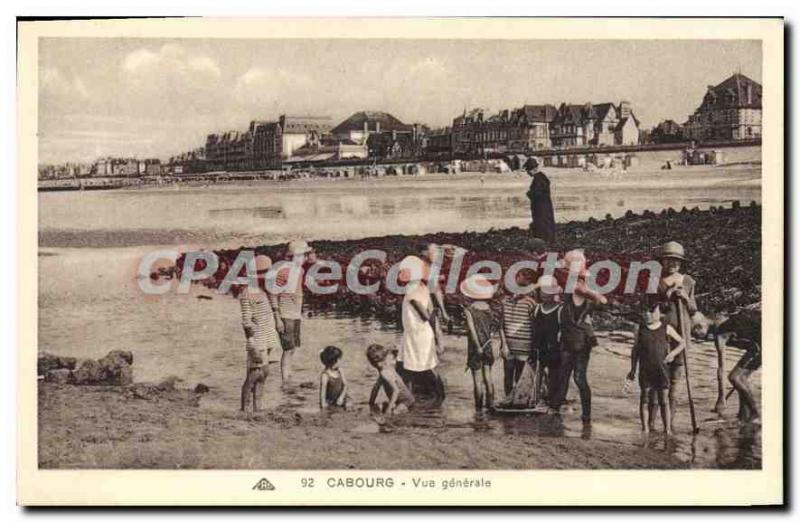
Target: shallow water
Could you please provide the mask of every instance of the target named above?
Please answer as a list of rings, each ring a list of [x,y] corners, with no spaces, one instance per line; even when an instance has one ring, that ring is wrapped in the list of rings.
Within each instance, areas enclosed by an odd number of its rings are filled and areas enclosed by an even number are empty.
[[[342,239],[393,234],[476,231],[515,226],[526,227],[530,221],[529,201],[526,196],[529,180],[525,174],[489,174],[452,177],[434,176],[409,179],[331,180],[306,180],[288,183],[264,182],[251,185],[236,185],[79,192],[40,192],[40,246],[116,246],[208,242],[215,246],[270,243],[301,235],[307,239]],[[677,169],[666,175],[659,171],[625,173],[624,178],[612,179],[604,175],[554,169],[549,171],[557,221],[583,220],[589,217],[620,216],[630,209],[636,212],[682,206],[706,208],[735,201],[760,201],[760,167]],[[61,236],[76,232],[81,236],[70,241]]]
[[[69,233],[70,241],[85,237],[84,248],[53,247],[43,240],[39,258],[39,350],[81,357],[100,357],[113,348],[134,351],[136,381],[157,381],[174,374],[190,387],[201,381],[213,390],[202,402],[204,408],[232,411],[238,407],[238,391],[243,377],[244,349],[237,302],[228,297],[196,298],[210,291],[195,287],[189,295],[144,296],[137,286],[134,273],[138,260],[154,242],[178,246],[190,240],[206,248],[282,240],[300,232],[309,238],[351,238],[392,233],[475,230],[528,224],[527,179],[486,174],[445,181],[440,179],[315,182],[296,184],[74,193],[40,193],[40,226],[58,246],[59,234]],[[594,423],[590,432],[583,430],[574,385],[570,392],[570,403],[562,421],[552,417],[476,417],[472,403],[471,379],[465,371],[465,339],[448,336],[441,369],[449,395],[441,410],[415,412],[381,425],[364,416],[364,422],[347,428],[357,434],[412,429],[526,433],[544,439],[555,437],[588,437],[616,443],[632,451],[645,444],[671,453],[681,460],[703,467],[760,467],[760,432],[729,420],[721,422],[709,411],[715,399],[715,360],[710,345],[699,346],[691,356],[701,434],[690,437],[684,398],[676,424],[676,437],[667,444],[658,433],[644,440],[638,431],[638,395],[623,396],[620,389],[627,370],[628,341],[619,336],[603,339],[593,355],[590,372],[594,395]],[[759,174],[751,169],[718,170],[699,176],[695,171],[630,175],[623,180],[577,178],[556,172],[552,177],[559,220],[622,214],[628,209],[642,210],[760,200]],[[346,352],[342,364],[356,409],[364,407],[376,374],[364,357],[365,347],[374,342],[390,345],[399,342],[399,332],[370,320],[344,317],[312,317],[304,320],[302,349],[297,353],[294,388],[280,390],[279,365],[272,364],[266,392],[267,408],[288,407],[306,413],[317,412],[318,351],[328,344],[338,345]],[[498,396],[502,396],[502,367],[496,363],[493,376]],[[728,408],[733,413],[738,403],[734,395]],[[176,232],[161,236],[164,227]],[[730,353],[731,367],[738,354]]]

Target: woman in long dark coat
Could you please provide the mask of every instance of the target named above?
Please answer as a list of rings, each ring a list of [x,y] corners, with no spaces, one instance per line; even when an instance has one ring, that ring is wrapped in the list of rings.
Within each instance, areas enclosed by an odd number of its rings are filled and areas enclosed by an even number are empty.
[[[529,158],[525,165],[525,168],[528,174],[532,179],[527,195],[530,200],[532,217],[532,222],[531,229],[532,235],[550,243],[555,240],[555,226],[554,211],[550,193],[550,180],[544,173],[539,170],[539,162],[534,158]]]

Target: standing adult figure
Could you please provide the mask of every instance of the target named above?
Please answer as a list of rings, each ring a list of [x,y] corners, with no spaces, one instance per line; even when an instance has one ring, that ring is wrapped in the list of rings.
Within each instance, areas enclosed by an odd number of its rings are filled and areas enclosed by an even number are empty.
[[[403,329],[403,336],[398,358],[401,368],[401,377],[410,384],[413,392],[416,385],[425,382],[432,386],[436,402],[439,403],[444,400],[444,384],[436,371],[439,361],[437,353],[435,332],[432,324],[433,304],[426,281],[428,276],[428,265],[417,256],[409,256],[400,261],[398,279],[406,284],[401,313]]]
[[[539,168],[539,162],[536,158],[530,157],[525,164],[525,170],[532,179],[527,195],[530,201],[532,218],[531,231],[533,236],[539,238],[548,243],[552,243],[555,239],[555,223],[554,212],[550,190],[550,180]]]

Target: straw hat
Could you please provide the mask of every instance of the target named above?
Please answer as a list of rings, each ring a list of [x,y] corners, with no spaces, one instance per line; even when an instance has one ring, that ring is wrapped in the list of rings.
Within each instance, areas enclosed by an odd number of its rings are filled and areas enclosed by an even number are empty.
[[[398,279],[403,282],[419,281],[426,278],[427,274],[427,265],[422,259],[416,256],[407,256],[398,264]]]
[[[580,268],[579,269],[579,275],[584,276],[588,273],[586,266],[586,258],[582,250],[577,249],[566,252],[564,256],[564,264],[566,269],[571,271],[573,265],[577,264]]]
[[[672,258],[681,260],[685,260],[685,252],[683,247],[681,244],[674,241],[669,241],[657,249],[657,259]]]
[[[265,255],[257,255],[255,258],[256,273],[261,274],[266,273],[272,266],[272,261],[270,257]]]
[[[462,294],[469,298],[479,300],[487,300],[493,298],[495,291],[495,286],[484,276],[480,274],[475,274],[462,281],[459,287]]]
[[[305,240],[294,240],[289,243],[288,247],[288,251],[293,255],[299,255],[307,253],[312,251],[312,250]]]

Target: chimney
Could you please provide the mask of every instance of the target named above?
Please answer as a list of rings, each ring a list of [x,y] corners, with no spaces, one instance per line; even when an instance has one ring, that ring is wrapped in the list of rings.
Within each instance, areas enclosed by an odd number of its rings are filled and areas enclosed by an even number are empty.
[[[368,120],[365,120],[363,126],[363,131],[365,136],[365,138],[369,131],[368,126]]]
[[[380,120],[376,121],[376,132],[379,133],[380,133]]]
[[[747,104],[749,105],[753,103],[752,96],[752,85],[748,84],[746,88],[747,96]]]
[[[620,102],[620,118],[626,118],[630,116],[631,112],[631,107],[630,102],[624,100]]]

